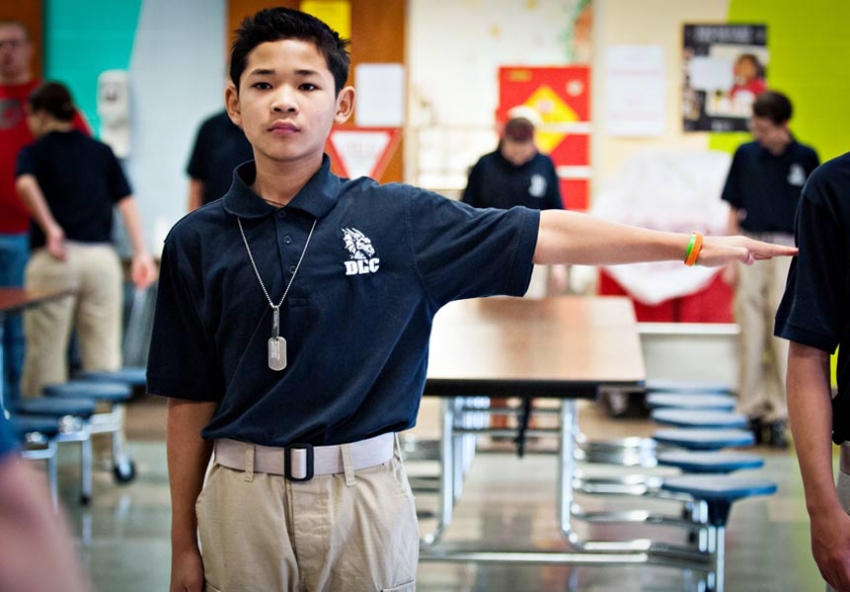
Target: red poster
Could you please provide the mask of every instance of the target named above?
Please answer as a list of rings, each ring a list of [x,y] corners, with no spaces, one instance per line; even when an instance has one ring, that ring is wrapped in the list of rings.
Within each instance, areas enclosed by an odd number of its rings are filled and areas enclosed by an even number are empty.
[[[504,66],[499,69],[499,103],[495,119],[500,123],[506,122],[508,111],[517,106],[527,106],[536,110],[542,120],[535,137],[537,144],[541,151],[550,155],[555,163],[561,183],[561,187],[565,205],[568,209],[587,210],[589,199],[590,161],[589,157],[590,119],[590,70],[587,66],[547,67]]]

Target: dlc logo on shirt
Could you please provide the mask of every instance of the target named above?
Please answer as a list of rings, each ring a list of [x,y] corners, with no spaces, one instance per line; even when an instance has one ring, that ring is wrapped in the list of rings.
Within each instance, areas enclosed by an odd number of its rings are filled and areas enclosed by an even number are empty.
[[[344,245],[349,254],[349,260],[344,262],[346,275],[360,275],[373,273],[379,270],[380,263],[380,258],[374,257],[375,250],[370,239],[360,231],[354,228],[342,228]]]

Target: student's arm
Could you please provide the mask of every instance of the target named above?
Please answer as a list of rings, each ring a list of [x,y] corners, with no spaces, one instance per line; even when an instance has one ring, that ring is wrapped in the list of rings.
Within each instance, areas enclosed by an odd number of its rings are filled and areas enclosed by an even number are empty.
[[[131,272],[132,278],[137,288],[144,289],[156,280],[156,267],[145,245],[140,216],[136,202],[131,196],[126,196],[118,202],[117,206],[122,216],[130,241],[133,254]]]
[[[832,414],[829,365],[829,355],[824,351],[791,341],[789,349],[787,383],[787,400],[790,423],[803,482],[806,503],[811,523],[811,541],[814,558],[824,579],[837,590],[850,590],[850,518],[840,504],[835,487],[832,464]]]
[[[32,592],[50,592],[58,590],[73,592],[83,592],[90,589],[75,550],[63,515],[54,513],[47,485],[43,477],[12,453],[0,458],[0,590],[24,590]]]
[[[212,443],[201,438],[201,430],[209,421],[216,408],[217,403],[169,399],[167,431],[167,460],[171,495],[172,511],[171,543],[172,551],[171,592],[202,592],[204,588],[204,574],[197,536],[197,523],[195,504],[203,486],[205,473],[212,453]]]
[[[198,179],[192,178],[189,183],[188,202],[188,211],[191,212],[199,208],[203,203],[204,182]]]
[[[29,173],[17,177],[15,185],[17,192],[24,205],[46,236],[46,246],[49,253],[59,260],[65,260],[67,254],[66,249],[64,231],[54,218],[35,177]]]
[[[672,260],[684,260],[690,235],[644,229],[605,221],[588,215],[569,211],[547,210],[541,212],[538,238],[534,256],[534,263],[539,264],[565,263],[587,265],[612,265],[629,263]],[[725,237],[705,236],[702,248],[697,263],[704,266],[715,267],[736,261],[751,265],[755,260],[796,254],[796,248],[769,244],[738,236]]]

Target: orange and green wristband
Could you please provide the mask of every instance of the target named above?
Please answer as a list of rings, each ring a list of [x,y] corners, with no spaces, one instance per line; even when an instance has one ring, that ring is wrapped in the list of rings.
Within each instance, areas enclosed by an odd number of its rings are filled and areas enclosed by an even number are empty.
[[[699,232],[694,232],[691,236],[687,247],[686,256],[684,262],[686,266],[694,266],[696,263],[700,253],[703,243],[703,234]]]

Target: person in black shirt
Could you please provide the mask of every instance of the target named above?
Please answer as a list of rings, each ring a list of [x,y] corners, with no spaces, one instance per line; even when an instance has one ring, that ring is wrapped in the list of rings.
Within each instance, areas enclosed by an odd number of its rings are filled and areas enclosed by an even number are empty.
[[[75,111],[69,91],[59,83],[44,83],[29,96],[28,123],[38,140],[19,153],[16,171],[16,189],[35,222],[31,225],[30,244],[33,253],[25,271],[25,284],[28,288],[73,290],[72,294],[26,312],[24,322],[27,345],[22,382],[22,395],[29,397],[39,396],[44,385],[65,382],[68,377],[67,351],[71,327],[75,326],[80,342],[83,367],[86,371],[119,369],[121,364],[122,269],[112,242],[113,206],[117,206],[123,217],[134,253],[131,271],[133,280],[139,288],[147,287],[155,279],[156,269],[144,242],[138,210],[120,165],[109,147],[74,129],[72,119]]]
[[[232,179],[233,171],[237,165],[253,159],[251,147],[242,130],[231,121],[226,112],[222,110],[204,121],[198,131],[187,169],[190,180],[188,210],[192,211],[203,205],[220,198],[229,190]]]
[[[758,96],[753,105],[751,125],[755,141],[741,145],[735,153],[722,195],[730,206],[729,233],[734,234],[742,233],[755,239],[793,246],[793,222],[801,190],[809,175],[820,163],[814,149],[797,142],[787,127],[793,110],[790,100],[779,92],[767,91]],[[725,270],[725,279],[732,285],[737,284],[735,303],[735,318],[740,327],[740,370],[738,387],[740,412],[748,417],[757,442],[761,443],[765,429],[771,446],[782,448],[787,447],[785,386],[787,343],[772,337],[772,320],[783,291],[790,263],[788,259],[774,259],[745,269],[735,263]]]
[[[787,387],[789,418],[797,456],[802,475],[807,509],[811,520],[811,540],[814,557],[825,580],[837,590],[850,590],[850,517],[846,514],[850,503],[850,317],[847,313],[850,300],[850,285],[847,280],[850,269],[850,152],[824,164],[815,171],[804,188],[796,220],[795,232],[799,255],[792,260],[786,290],[776,316],[775,336],[790,340]],[[837,378],[837,394],[833,399],[830,373],[830,355],[838,349]],[[830,436],[833,442],[841,446],[837,488],[833,476],[833,459]]]

